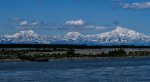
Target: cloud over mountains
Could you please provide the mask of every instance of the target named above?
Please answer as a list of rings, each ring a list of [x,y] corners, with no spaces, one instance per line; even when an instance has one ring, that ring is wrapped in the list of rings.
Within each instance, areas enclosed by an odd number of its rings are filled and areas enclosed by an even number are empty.
[[[72,20],[66,21],[62,27],[58,28],[60,30],[104,30],[108,28],[108,26],[105,26],[93,25],[82,19],[77,19],[79,20]]]
[[[83,26],[87,24],[87,22],[81,19],[77,20],[73,20],[67,21],[66,20],[65,25],[74,26]]]

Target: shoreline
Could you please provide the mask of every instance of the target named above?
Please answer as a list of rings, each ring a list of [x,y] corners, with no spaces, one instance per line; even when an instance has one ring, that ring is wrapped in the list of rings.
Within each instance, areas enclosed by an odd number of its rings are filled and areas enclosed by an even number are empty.
[[[40,59],[26,60],[18,59],[20,58],[10,59],[0,59],[0,62],[48,62],[52,61],[65,60],[89,60],[102,59],[118,59],[122,58],[120,59],[125,58],[123,59],[128,58],[150,58],[150,56],[133,56],[135,57],[131,56],[133,57],[129,56],[127,57],[79,57],[65,58],[67,57],[63,58],[54,58]]]

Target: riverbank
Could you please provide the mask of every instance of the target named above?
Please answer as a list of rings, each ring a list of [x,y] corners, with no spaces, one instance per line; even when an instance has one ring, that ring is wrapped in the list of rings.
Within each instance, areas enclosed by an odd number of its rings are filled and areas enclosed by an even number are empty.
[[[16,59],[18,58],[14,59],[0,59],[0,62],[47,62],[52,61],[65,60],[92,60],[99,59],[97,60],[106,59],[124,59],[137,58],[141,59],[142,58],[150,58],[150,56],[133,56],[135,57],[131,56],[133,57],[129,56],[127,57],[79,57],[65,58],[67,57],[61,58],[59,58],[55,59],[57,58],[43,59],[38,59],[28,60]]]
[[[24,60],[20,59],[0,59],[0,62],[47,62],[51,61],[64,60],[89,60],[96,59],[100,59],[100,58],[86,57],[81,57],[83,58],[79,57],[81,58],[77,57],[73,57],[75,58],[62,58],[54,59],[56,58],[44,59],[34,59],[30,60],[32,59],[27,60],[29,59]]]
[[[26,60],[16,59],[0,59],[0,62],[26,62],[30,60]]]

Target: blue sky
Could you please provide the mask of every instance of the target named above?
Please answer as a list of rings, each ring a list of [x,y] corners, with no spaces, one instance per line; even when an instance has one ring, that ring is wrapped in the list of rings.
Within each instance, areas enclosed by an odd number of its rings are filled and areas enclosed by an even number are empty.
[[[1,30],[0,31],[0,35],[8,34],[12,34],[18,31],[23,30],[27,30],[31,29],[40,34],[51,35],[60,34],[64,34],[70,31],[78,31],[83,33],[84,34],[92,34],[106,32],[116,28],[114,27],[118,25],[119,25],[126,28],[132,29],[145,34],[150,35],[149,31],[150,29],[150,4],[148,4],[150,0],[0,0],[0,26]]]

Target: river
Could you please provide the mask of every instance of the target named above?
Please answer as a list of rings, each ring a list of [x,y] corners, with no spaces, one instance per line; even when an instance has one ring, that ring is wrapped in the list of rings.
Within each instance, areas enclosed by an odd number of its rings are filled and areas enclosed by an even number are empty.
[[[139,58],[120,58],[102,59],[82,60],[60,60],[45,62],[1,62],[0,65],[0,82],[150,82],[150,58],[148,57],[143,57]]]

